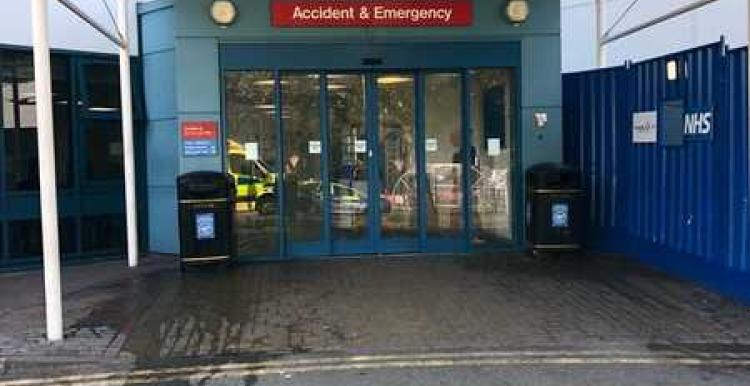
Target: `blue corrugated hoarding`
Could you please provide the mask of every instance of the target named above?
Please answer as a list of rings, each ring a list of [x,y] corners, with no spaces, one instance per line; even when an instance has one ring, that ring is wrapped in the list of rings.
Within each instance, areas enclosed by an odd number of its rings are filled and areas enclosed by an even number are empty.
[[[748,150],[747,49],[730,50],[721,42],[638,63],[629,63],[624,66],[564,75],[564,117],[566,161],[583,169],[588,197],[589,245],[592,249],[629,255],[667,272],[702,283],[727,295],[750,301],[750,276],[748,196]]]

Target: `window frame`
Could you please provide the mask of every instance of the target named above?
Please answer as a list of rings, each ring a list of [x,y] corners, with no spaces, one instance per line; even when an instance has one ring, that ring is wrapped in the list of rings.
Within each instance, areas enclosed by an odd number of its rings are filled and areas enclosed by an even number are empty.
[[[88,57],[77,60],[75,67],[77,81],[76,84],[78,93],[74,99],[78,130],[77,145],[79,149],[77,166],[81,189],[94,189],[118,186],[124,186],[124,169],[122,177],[113,177],[105,179],[94,179],[89,177],[87,164],[90,153],[87,143],[87,133],[99,122],[104,122],[108,123],[117,122],[121,122],[121,110],[106,112],[93,112],[89,111],[91,94],[90,94],[86,77],[87,73],[87,66],[94,65],[110,65],[117,70],[117,62],[113,60],[109,60],[97,57]]]
[[[84,126],[106,121],[114,123],[113,129],[119,130],[120,111],[105,113],[88,114],[82,107],[86,73],[81,65],[92,62],[110,64],[113,71],[119,71],[117,57],[110,55],[53,50],[51,56],[53,66],[60,62],[65,68],[59,71],[63,72],[67,83],[66,91],[68,103],[65,113],[69,120],[69,169],[70,177],[64,189],[58,184],[58,199],[62,234],[65,224],[75,227],[74,234],[61,235],[67,242],[68,247],[62,257],[65,262],[120,255],[125,249],[118,245],[89,251],[83,249],[83,224],[88,217],[118,216],[125,217],[123,177],[102,181],[86,181],[85,158],[85,137]],[[6,141],[4,122],[0,120],[0,272],[7,269],[30,268],[40,265],[40,256],[27,254],[11,258],[10,251],[19,248],[10,237],[13,232],[12,225],[20,221],[41,221],[38,209],[39,190],[25,190],[7,191],[7,155],[5,151]],[[8,71],[2,74],[12,82],[13,125],[6,130],[18,130],[21,118],[17,102],[19,90],[18,83],[18,70],[14,67],[21,63],[20,56],[31,56],[31,49],[0,45],[0,57],[7,60],[0,61],[0,66]],[[140,73],[137,58],[133,58],[133,87],[136,142],[142,141],[142,116],[144,109]],[[138,162],[143,162],[143,153],[138,151]],[[141,232],[146,229],[146,224],[142,224]],[[144,246],[147,238],[143,236],[142,241]],[[23,130],[36,130],[36,128],[26,128]],[[55,76],[61,76],[59,72]]]

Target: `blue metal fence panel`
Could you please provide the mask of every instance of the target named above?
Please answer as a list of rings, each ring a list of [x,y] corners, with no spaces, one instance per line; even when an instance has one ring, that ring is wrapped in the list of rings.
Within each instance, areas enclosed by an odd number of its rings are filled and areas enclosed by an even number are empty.
[[[589,245],[595,249],[628,254],[669,272],[696,280],[730,295],[750,301],[750,250],[748,194],[748,152],[747,49],[730,50],[721,42],[642,62],[608,69],[564,75],[565,161],[581,167],[589,200]],[[700,138],[684,135],[682,146],[669,146],[662,141],[665,128],[661,120],[664,102],[681,101],[686,112],[711,112],[713,129],[710,136]],[[632,141],[633,113],[657,110],[660,119],[658,143],[637,144]],[[670,60],[678,62],[679,76],[677,80],[667,79],[667,64]]]
[[[748,160],[748,150],[750,142],[748,135],[748,99],[747,86],[748,51],[744,49],[731,51],[729,55],[727,85],[728,101],[728,126],[732,129],[729,134],[728,156],[730,161],[727,170],[730,184],[727,191],[726,200],[729,204],[731,209],[728,214],[728,231],[729,239],[726,264],[730,269],[747,273],[750,268],[750,210],[748,205],[749,187],[747,182],[750,171]]]

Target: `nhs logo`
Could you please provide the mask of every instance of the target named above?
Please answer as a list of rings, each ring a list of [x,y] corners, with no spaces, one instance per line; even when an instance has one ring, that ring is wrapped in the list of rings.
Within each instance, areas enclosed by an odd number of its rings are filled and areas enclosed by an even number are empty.
[[[703,111],[685,113],[684,118],[684,134],[686,138],[705,139],[711,139],[713,135],[714,123],[714,116],[713,111],[707,111],[703,110]]]

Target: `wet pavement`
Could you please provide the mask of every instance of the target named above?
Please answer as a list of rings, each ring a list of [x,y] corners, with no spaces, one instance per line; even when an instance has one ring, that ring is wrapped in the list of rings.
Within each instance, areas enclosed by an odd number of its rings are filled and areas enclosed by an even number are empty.
[[[223,269],[192,270],[183,274],[170,257],[151,257],[137,270],[128,270],[121,261],[66,268],[63,273],[66,341],[52,345],[45,342],[41,272],[0,275],[0,363],[3,379],[111,372],[119,384],[331,384],[504,384],[567,384],[587,384],[581,376],[622,381],[611,384],[697,384],[749,384],[750,376],[750,309],[697,287],[613,256],[577,256],[557,260],[531,258],[522,255],[365,258],[353,260],[245,264]],[[158,369],[171,368],[180,375],[174,379],[161,377]],[[634,367],[644,378],[621,376]],[[228,362],[236,366],[229,369],[217,367]]]

